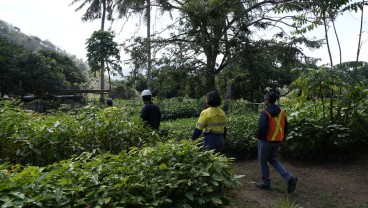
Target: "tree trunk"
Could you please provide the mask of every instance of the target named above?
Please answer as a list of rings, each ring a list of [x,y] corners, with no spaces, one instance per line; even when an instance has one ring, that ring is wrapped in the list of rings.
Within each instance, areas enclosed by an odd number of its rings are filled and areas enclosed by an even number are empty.
[[[325,125],[326,117],[325,110],[324,95],[323,97],[322,85],[320,84],[319,88],[320,86],[320,95],[322,103],[322,107],[323,119],[323,125]]]
[[[331,89],[330,100],[330,123],[334,123],[333,114],[333,103],[334,91],[335,90]]]
[[[326,11],[323,11],[322,16],[323,14],[323,19],[324,25],[325,35],[326,43],[328,50],[330,62],[330,68],[334,67],[333,66],[333,63],[331,51],[329,43],[328,34],[327,26],[326,17]]]
[[[108,71],[109,85],[109,94],[108,94],[110,98],[111,88],[111,77],[109,72]]]
[[[336,38],[338,44],[339,52],[339,60],[340,60],[339,64],[342,64],[342,55],[341,46],[338,35],[335,24],[335,22],[336,21],[332,20],[334,30]],[[337,92],[339,95],[339,103],[341,104],[338,104],[337,113],[336,112],[337,118],[336,118],[337,120],[339,116],[340,118],[341,113],[342,97],[342,88],[340,85],[339,90],[339,92]],[[331,108],[333,104],[331,102]],[[340,78],[341,80],[341,75]]]
[[[211,72],[208,68],[206,74],[206,84],[207,92],[214,91],[216,90],[215,85],[215,75],[212,73]]]
[[[150,25],[151,20],[150,13],[150,6],[151,8],[150,0],[146,0],[147,8],[146,14],[147,20],[147,51],[148,61],[147,66],[148,64],[147,71],[147,88],[151,90],[152,75],[151,74],[152,63],[151,58],[151,43],[150,34],[151,36]]]
[[[105,102],[103,90],[104,90],[104,74],[105,70],[104,68],[104,64],[103,60],[101,64],[100,79],[101,89],[100,98],[100,102],[103,103]],[[103,0],[102,3],[102,8],[101,31],[104,31],[105,20],[106,14],[106,0]]]
[[[231,76],[229,72],[226,77],[226,84],[227,82],[226,89],[225,102],[224,107],[224,111],[228,114],[232,113],[231,112],[231,86],[232,88],[231,81]]]
[[[336,28],[335,23],[334,19],[333,21],[332,19],[332,23],[333,25],[334,31],[338,45],[339,51],[339,58],[340,62],[339,62],[341,65],[342,61],[342,54],[341,47],[339,39]]]
[[[232,109],[231,108],[231,97],[232,85],[231,81],[232,73],[232,63],[230,63],[228,69],[227,67],[226,80],[226,92],[225,99],[226,99],[224,107],[224,111],[228,114],[230,114]],[[226,43],[226,53],[228,54],[229,58],[230,60],[231,58],[231,56],[230,51],[228,46]],[[228,37],[226,32],[224,35],[226,42],[228,42]]]
[[[364,16],[364,5],[362,7],[362,11],[360,12],[362,12],[361,16],[360,29],[359,36],[358,45],[357,54],[356,61],[360,60],[359,59],[360,52],[361,46],[361,39],[362,31]],[[354,72],[356,73],[356,68],[355,66]],[[363,2],[363,5],[365,0],[361,1]]]

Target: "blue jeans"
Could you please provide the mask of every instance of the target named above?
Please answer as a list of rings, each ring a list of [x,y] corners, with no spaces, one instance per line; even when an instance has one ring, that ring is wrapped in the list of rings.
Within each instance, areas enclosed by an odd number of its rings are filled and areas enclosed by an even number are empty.
[[[224,143],[224,139],[223,134],[208,134],[204,135],[204,144],[203,142],[204,149],[209,150],[215,150],[215,152],[221,152],[222,148],[223,150]]]
[[[259,138],[258,143],[258,159],[261,170],[262,176],[262,180],[263,184],[267,186],[271,186],[271,182],[268,164],[266,163],[270,163],[284,179],[284,180],[288,181],[294,176],[287,170],[285,168],[276,158],[279,150],[280,144],[280,142],[269,142],[265,140]]]

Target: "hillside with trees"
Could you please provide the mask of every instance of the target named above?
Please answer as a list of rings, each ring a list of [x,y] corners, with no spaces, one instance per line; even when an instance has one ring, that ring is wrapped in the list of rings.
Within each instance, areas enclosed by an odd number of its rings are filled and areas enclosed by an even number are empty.
[[[64,89],[88,89],[93,88],[96,82],[89,69],[88,65],[80,59],[77,58],[60,49],[47,40],[44,41],[35,36],[31,36],[23,34],[20,29],[0,20],[0,64],[1,68],[0,73],[2,78],[0,85],[1,97],[5,95],[19,97],[29,94],[33,94],[37,96],[42,96],[46,93]]]

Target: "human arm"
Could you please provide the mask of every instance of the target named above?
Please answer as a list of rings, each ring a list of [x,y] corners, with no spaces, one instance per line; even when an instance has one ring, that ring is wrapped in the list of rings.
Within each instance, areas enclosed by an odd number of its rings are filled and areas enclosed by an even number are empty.
[[[193,140],[197,140],[195,139],[199,138],[200,134],[201,136],[202,130],[200,130],[196,128],[195,128],[192,135],[191,139]]]
[[[258,123],[258,127],[257,136],[258,139],[265,139],[267,135],[268,125],[268,116],[266,112],[264,111],[263,111],[260,116]]]
[[[194,129],[193,134],[191,138],[193,140],[197,139],[201,134],[207,123],[204,112],[202,111],[198,120],[196,124],[196,128]]]
[[[285,124],[284,131],[284,135],[287,135],[288,131],[288,124],[286,116],[285,117]]]
[[[140,117],[144,120],[148,120],[148,110],[147,106],[144,106],[141,112]]]

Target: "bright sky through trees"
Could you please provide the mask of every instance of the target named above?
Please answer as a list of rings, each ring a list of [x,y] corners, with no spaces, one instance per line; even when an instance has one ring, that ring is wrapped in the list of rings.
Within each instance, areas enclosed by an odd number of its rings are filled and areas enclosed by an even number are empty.
[[[86,60],[86,54],[85,43],[94,31],[100,29],[100,21],[86,22],[81,22],[82,11],[78,12],[73,11],[78,5],[69,6],[72,0],[0,0],[0,19],[5,21],[21,29],[23,33],[39,37],[43,40],[49,40],[54,44],[69,53]],[[336,22],[337,29],[342,47],[342,51],[343,61],[354,61],[356,58],[356,54],[358,42],[358,35],[360,23],[360,13],[347,13],[339,17]],[[121,42],[137,33],[145,37],[145,26],[143,20],[131,21],[126,22],[123,20],[119,20],[111,26],[119,38],[116,40]],[[359,60],[364,61],[368,61],[368,8],[366,8],[365,22],[363,28],[362,49]],[[321,64],[328,64],[328,58],[327,47],[322,49],[313,51],[304,51],[310,56],[323,58]],[[338,50],[332,28],[330,28],[329,35],[331,41],[334,64],[337,64],[339,60],[338,54]],[[324,38],[323,27],[306,34],[307,37],[316,37],[318,40]],[[152,27],[160,27],[163,23],[158,17]],[[141,24],[140,30],[135,26]],[[152,19],[156,14],[152,13]],[[108,22],[106,28],[110,26]],[[124,60],[124,54],[122,56]]]

